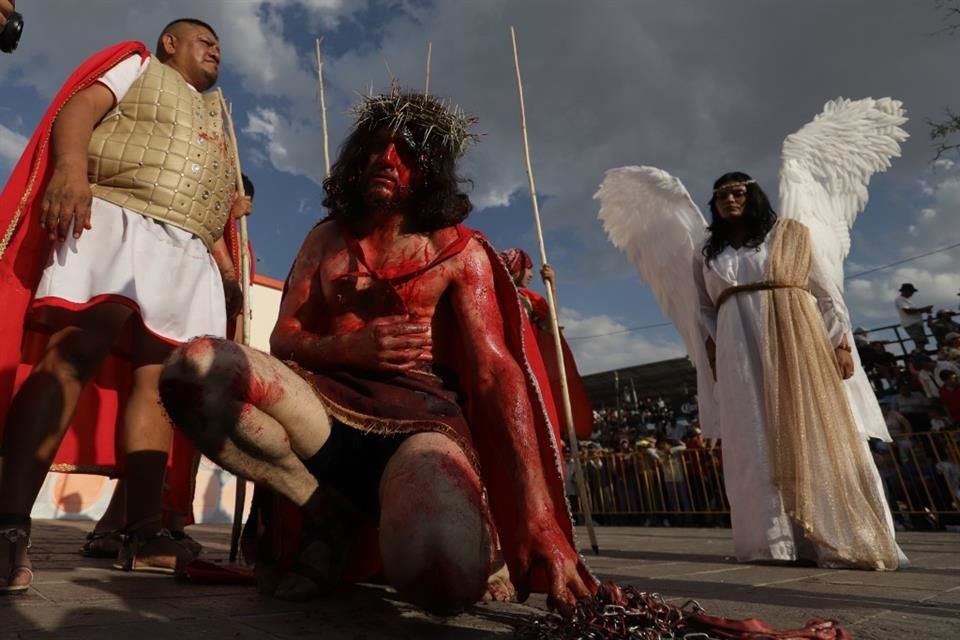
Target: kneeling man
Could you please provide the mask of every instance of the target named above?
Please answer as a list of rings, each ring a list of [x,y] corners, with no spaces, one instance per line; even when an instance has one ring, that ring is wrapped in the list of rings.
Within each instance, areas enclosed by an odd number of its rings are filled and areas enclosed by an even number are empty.
[[[547,592],[554,602],[570,603],[589,594],[596,584],[575,550],[570,517],[563,493],[561,464],[539,391],[524,355],[520,306],[508,273],[485,238],[460,224],[473,208],[456,175],[456,161],[472,138],[469,120],[431,97],[394,92],[365,99],[357,109],[357,122],[324,186],[329,216],[309,233],[290,272],[271,344],[273,356],[213,338],[196,339],[173,354],[162,374],[161,395],[168,413],[205,454],[229,470],[283,495],[302,509],[306,533],[295,571],[326,587],[337,584],[348,555],[363,554],[359,527],[378,523],[382,569],[391,585],[428,611],[451,614],[480,599],[486,589],[493,551],[498,541],[521,600],[532,590]]]

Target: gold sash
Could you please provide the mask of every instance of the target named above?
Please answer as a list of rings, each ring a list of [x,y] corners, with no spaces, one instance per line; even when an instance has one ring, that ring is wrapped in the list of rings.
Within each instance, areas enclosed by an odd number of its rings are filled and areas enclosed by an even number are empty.
[[[773,481],[781,493],[786,511],[810,540],[833,552],[840,562],[865,569],[894,570],[899,562],[892,530],[887,526],[885,497],[870,472],[874,463],[853,418],[826,329],[814,299],[803,290],[807,285],[812,261],[809,230],[796,220],[782,219],[775,225],[766,281],[789,285],[763,291],[763,368],[767,433],[770,450]]]

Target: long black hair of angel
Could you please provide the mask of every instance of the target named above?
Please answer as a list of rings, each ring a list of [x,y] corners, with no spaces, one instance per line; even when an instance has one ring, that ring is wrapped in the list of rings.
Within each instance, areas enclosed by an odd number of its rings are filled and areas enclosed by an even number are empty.
[[[734,225],[746,230],[746,236],[743,241],[743,246],[755,248],[761,245],[777,220],[777,215],[764,192],[750,175],[742,172],[731,172],[718,177],[713,186],[714,190],[709,205],[712,216],[711,223],[708,228],[709,236],[703,248],[703,254],[707,262],[715,258],[731,244]],[[746,189],[746,198],[743,214],[735,224],[720,217],[716,206],[717,192],[723,187],[733,183],[743,183]]]

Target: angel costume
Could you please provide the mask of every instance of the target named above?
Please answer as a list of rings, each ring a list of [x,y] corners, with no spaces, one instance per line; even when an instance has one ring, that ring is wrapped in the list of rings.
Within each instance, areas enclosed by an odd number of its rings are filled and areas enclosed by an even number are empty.
[[[879,476],[865,442],[854,422],[831,352],[851,328],[839,290],[810,248],[810,230],[795,220],[780,220],[758,248],[727,248],[712,261],[695,260],[702,329],[717,343],[715,396],[723,406],[719,416],[723,444],[726,494],[730,503],[736,557],[741,561],[809,559],[825,566],[852,566],[875,569],[895,569],[899,560],[891,520]]]
[[[704,435],[723,438],[725,485],[731,509],[735,550],[739,561],[812,559],[820,565],[892,570],[907,560],[897,546],[882,485],[866,443],[866,435],[889,439],[876,400],[853,351],[856,375],[845,383],[838,374],[834,349],[851,330],[848,314],[842,299],[842,261],[849,249],[849,227],[866,202],[866,185],[872,173],[887,168],[906,135],[898,126],[905,121],[899,101],[867,99],[855,102],[840,100],[828,103],[822,115],[785,141],[780,190],[784,214],[758,248],[727,248],[712,260],[704,260],[702,251],[707,232],[705,220],[678,179],[653,167],[628,167],[610,170],[597,196],[602,202],[600,215],[612,242],[630,258],[682,335],[698,371],[698,393]],[[716,377],[714,381],[704,347],[707,336],[716,342]],[[694,276],[687,281],[678,275],[682,263],[690,264]]]

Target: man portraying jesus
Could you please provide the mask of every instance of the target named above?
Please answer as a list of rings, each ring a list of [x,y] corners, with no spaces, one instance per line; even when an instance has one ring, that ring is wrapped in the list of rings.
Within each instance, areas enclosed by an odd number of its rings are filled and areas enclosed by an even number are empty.
[[[472,138],[469,119],[433,98],[394,91],[365,99],[357,110],[357,122],[324,186],[329,216],[309,232],[290,272],[271,344],[273,356],[214,338],[198,338],[174,353],[161,376],[161,398],[171,418],[210,459],[294,502],[304,515],[304,531],[291,575],[327,589],[337,584],[348,561],[367,560],[379,554],[387,581],[403,595],[432,613],[453,613],[480,599],[487,588],[493,547],[498,539],[521,601],[533,590],[547,593],[555,604],[589,596],[596,583],[575,551],[570,518],[564,497],[558,446],[546,419],[543,402],[525,356],[521,328],[522,311],[508,273],[485,238],[460,224],[473,208],[456,175],[456,161]],[[379,525],[376,544],[364,546],[361,528]],[[284,536],[271,535],[269,522],[267,539],[275,560]]]

